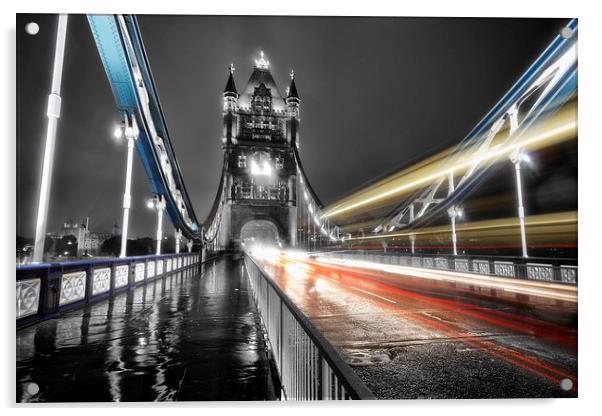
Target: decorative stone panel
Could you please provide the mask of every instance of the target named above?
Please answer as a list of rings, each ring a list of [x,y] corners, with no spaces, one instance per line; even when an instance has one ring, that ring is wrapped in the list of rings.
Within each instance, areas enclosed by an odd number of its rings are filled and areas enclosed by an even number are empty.
[[[129,266],[127,265],[120,265],[115,267],[115,280],[114,287],[116,288],[120,288],[125,286],[128,284]]]
[[[62,275],[61,282],[61,288],[59,305],[63,305],[72,303],[85,298],[86,282],[86,271],[78,271],[76,272],[66,273]]]
[[[147,278],[151,278],[155,277],[155,261],[148,261],[147,264]]]
[[[92,283],[92,294],[95,295],[108,292],[110,290],[111,276],[111,269],[108,267],[104,267],[102,268],[94,269]]]
[[[490,273],[490,266],[489,261],[485,260],[473,260],[473,272],[481,274],[484,274],[489,275]]]
[[[138,263],[135,265],[134,276],[134,281],[136,282],[143,281],[145,276],[144,274],[145,272],[145,263]]]
[[[562,266],[561,264],[560,269],[561,281],[567,283],[577,283],[578,275],[578,268],[575,266]]]
[[[16,281],[16,319],[36,314],[38,311],[40,297],[41,279],[39,278],[31,278],[33,279],[21,280]]]
[[[469,272],[469,263],[468,259],[455,259],[455,270],[461,272]]]
[[[494,274],[498,276],[511,277],[515,277],[515,267],[514,263],[510,262],[494,261]]]
[[[554,281],[553,271],[553,267],[549,264],[527,263],[526,267],[527,269],[527,278],[533,280]]]
[[[449,264],[447,259],[442,257],[437,257],[439,258],[435,258],[435,267],[438,269],[447,269],[449,268]]]

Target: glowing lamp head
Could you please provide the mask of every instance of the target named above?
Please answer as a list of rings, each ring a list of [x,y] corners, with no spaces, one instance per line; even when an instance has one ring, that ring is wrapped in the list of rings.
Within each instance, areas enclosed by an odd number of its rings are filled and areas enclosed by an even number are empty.
[[[147,202],[147,208],[152,209],[155,207],[155,201],[153,199],[149,199]]]
[[[115,139],[121,139],[123,136],[123,130],[121,126],[117,126],[114,128],[113,135]]]

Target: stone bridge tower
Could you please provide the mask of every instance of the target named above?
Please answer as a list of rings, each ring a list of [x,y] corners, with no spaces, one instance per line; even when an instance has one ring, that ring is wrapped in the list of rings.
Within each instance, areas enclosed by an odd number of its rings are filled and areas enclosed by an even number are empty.
[[[291,70],[291,82],[285,98],[281,94],[270,71],[270,66],[262,52],[245,87],[239,95],[233,76],[234,68],[232,64],[224,93],[222,148],[224,152],[224,163],[222,184],[223,208],[218,243],[221,248],[228,250],[239,250],[241,242],[252,239],[274,241],[284,245],[295,246],[297,221],[296,204],[297,199],[296,184],[296,164],[293,147],[298,146],[299,116],[300,101],[295,84],[294,74]]]

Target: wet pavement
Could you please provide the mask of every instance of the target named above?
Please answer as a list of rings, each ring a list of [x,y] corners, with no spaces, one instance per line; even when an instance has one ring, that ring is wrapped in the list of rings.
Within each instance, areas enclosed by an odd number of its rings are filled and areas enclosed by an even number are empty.
[[[542,290],[543,295],[532,287],[520,288],[534,295],[517,294],[512,287],[500,286],[496,289],[481,287],[471,282],[464,291],[460,283],[448,284],[441,275],[428,279],[324,263],[295,257],[261,259],[266,271],[345,357],[347,361],[379,399],[575,397],[577,393],[577,302],[553,299],[545,296],[564,296]]]
[[[174,400],[273,400],[277,398],[258,315],[249,292],[247,278],[243,276],[241,262],[228,257],[205,264],[200,276],[189,271],[179,272],[57,318],[25,328],[16,333],[17,402],[153,401]]]

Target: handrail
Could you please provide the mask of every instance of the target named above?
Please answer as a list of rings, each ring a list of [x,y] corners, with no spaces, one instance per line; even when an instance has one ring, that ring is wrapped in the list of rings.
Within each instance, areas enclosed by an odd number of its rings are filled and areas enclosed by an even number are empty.
[[[263,269],[249,254],[244,252],[244,262],[253,290],[253,294],[266,329],[282,384],[283,398],[297,400],[317,400],[376,399],[372,393],[331,344],[305,315],[269,276]]]

